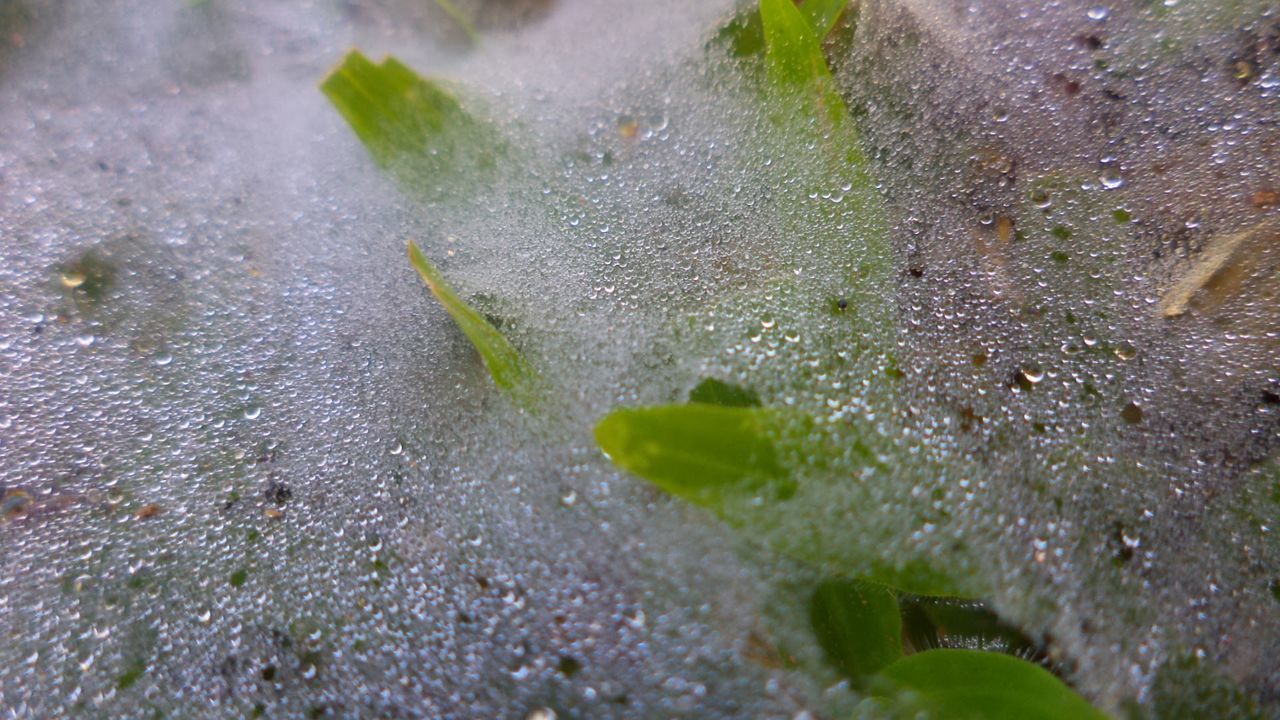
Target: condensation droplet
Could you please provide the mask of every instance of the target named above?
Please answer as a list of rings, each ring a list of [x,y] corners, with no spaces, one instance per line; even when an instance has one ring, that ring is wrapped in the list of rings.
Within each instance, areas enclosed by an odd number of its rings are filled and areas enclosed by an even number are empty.
[[[1044,371],[1039,365],[1033,364],[1022,366],[1021,372],[1024,378],[1031,384],[1038,384],[1044,379],[1045,375]]]

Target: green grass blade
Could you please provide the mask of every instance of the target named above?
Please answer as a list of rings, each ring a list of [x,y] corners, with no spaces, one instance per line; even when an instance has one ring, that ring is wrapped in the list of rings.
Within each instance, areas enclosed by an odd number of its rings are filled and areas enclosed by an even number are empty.
[[[717,33],[716,41],[723,44],[734,58],[753,59],[763,56],[766,48],[759,6],[746,9],[733,16]],[[819,42],[823,41],[832,31],[847,7],[849,0],[804,0],[799,9]]]
[[[744,530],[797,559],[823,567],[836,567],[881,585],[917,594],[973,597],[982,593],[972,582],[958,582],[920,557],[896,564],[846,540],[854,532],[861,508],[851,507],[835,521],[799,521],[812,506],[796,505],[801,473],[810,473],[831,449],[823,447],[812,418],[796,411],[754,406],[734,406],[695,402],[685,405],[665,405],[615,410],[601,420],[595,428],[596,443],[615,465],[650,482],[670,494],[709,510],[729,524]],[[803,540],[795,534],[796,527],[805,527]],[[876,463],[869,450],[864,450],[867,462]]]
[[[998,653],[968,650],[936,649],[912,655],[895,662],[884,669],[876,682],[887,694],[873,701],[878,705],[892,707],[898,716],[917,716],[921,713],[934,717],[958,720],[1105,720],[1106,716],[1043,668],[1010,655]]]
[[[618,466],[644,478],[671,494],[712,509],[720,509],[727,495],[757,488],[767,483],[785,484],[790,482],[790,472],[783,466],[774,443],[784,423],[778,412],[765,408],[726,407],[708,404],[658,406],[617,410],[604,418],[595,428],[595,437],[600,447]]]
[[[828,35],[834,27],[848,4],[848,0],[803,0],[799,8],[809,23],[816,36],[820,40]]]
[[[800,100],[802,108],[816,111],[833,125],[842,121],[847,112],[843,101],[834,89],[834,83],[821,46],[821,41],[810,22],[790,0],[760,0],[760,12],[766,49],[766,63],[771,85],[785,97],[794,97]]]
[[[800,87],[812,83],[815,79],[831,75],[825,60],[821,53],[820,42],[808,20],[790,0],[760,0],[760,10],[766,47],[766,58],[771,72],[779,83]]]
[[[523,357],[500,332],[480,314],[459,297],[440,272],[425,256],[411,240],[408,247],[410,261],[436,298],[482,357],[496,385],[521,407],[530,407],[535,399],[537,376]]]
[[[469,114],[454,96],[438,83],[422,77],[393,57],[376,64],[358,51],[351,51],[322,83],[321,89],[359,138],[376,162],[412,190],[431,198],[460,194],[495,168],[503,147],[495,131]]]
[[[383,165],[401,155],[428,150],[431,139],[448,131],[453,126],[471,122],[454,98],[434,83],[421,78],[393,57],[376,64],[358,51],[351,51],[344,60],[321,84],[321,89],[347,121],[378,162]]]
[[[810,602],[810,625],[830,665],[859,686],[876,673],[902,657],[902,622],[897,599],[892,591],[882,585],[847,579],[833,579],[822,582],[815,591]]]

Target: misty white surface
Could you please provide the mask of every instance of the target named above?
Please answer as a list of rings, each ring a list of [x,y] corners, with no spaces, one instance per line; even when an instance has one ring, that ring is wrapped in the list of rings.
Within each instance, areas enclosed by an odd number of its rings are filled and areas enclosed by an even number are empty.
[[[847,689],[777,668],[786,653],[812,668],[815,650],[803,631],[804,571],[609,466],[590,441],[591,423],[616,405],[677,400],[705,372],[755,383],[769,399],[837,416],[864,411],[860,379],[794,372],[830,360],[829,325],[775,326],[789,306],[826,298],[855,259],[792,234],[777,148],[725,62],[704,46],[731,11],[726,3],[560,2],[524,25],[488,27],[472,50],[440,14],[410,2],[221,2],[37,4],[20,46],[0,54],[0,484],[28,512],[0,523],[0,717],[102,716],[308,717],[520,717],[545,706],[567,717],[794,717],[808,708],[847,707]],[[1266,257],[1274,211],[1251,200],[1276,185],[1276,60],[1262,54],[1247,85],[1231,77],[1243,23],[1263,36],[1276,20],[1259,5],[1227,19],[1192,7],[1160,15],[1054,2],[1034,7],[913,1],[867,3],[858,37],[836,74],[865,132],[891,220],[902,405],[879,420],[914,458],[897,476],[821,498],[829,508],[870,497],[849,534],[944,553],[959,537],[973,550],[940,560],[965,563],[992,585],[1000,614],[1048,643],[1070,679],[1104,707],[1149,694],[1161,662],[1193,652],[1263,696],[1276,693],[1280,628],[1269,584],[1278,578],[1273,481],[1250,469],[1278,447],[1276,282],[1264,275],[1218,307],[1171,320],[1158,314],[1160,298],[1220,236],[1261,227],[1258,254]],[[527,169],[459,206],[417,206],[380,173],[315,86],[351,46],[455,82],[527,152]],[[413,237],[552,375],[561,421],[542,424],[513,411],[404,259],[404,238]],[[68,287],[86,251],[114,274],[97,302]],[[945,496],[947,520],[920,522],[900,509]],[[1014,216],[1026,237],[1010,249],[995,242],[1000,215]],[[853,215],[822,232],[859,232]],[[780,275],[801,289],[773,294]],[[1122,206],[1138,223],[1112,220]]]

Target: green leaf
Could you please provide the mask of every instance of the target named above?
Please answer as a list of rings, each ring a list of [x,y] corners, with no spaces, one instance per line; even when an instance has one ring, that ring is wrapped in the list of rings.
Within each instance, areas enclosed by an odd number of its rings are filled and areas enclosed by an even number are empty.
[[[729,407],[757,407],[762,404],[757,393],[752,389],[725,382],[714,378],[706,378],[690,391],[689,402],[696,403],[719,405]]]
[[[811,418],[799,412],[766,407],[729,407],[715,404],[693,403],[616,410],[601,420],[594,431],[598,445],[616,465],[645,479],[671,494],[712,511],[727,523],[743,529],[785,553],[819,567],[833,567],[883,585],[917,594],[975,597],[984,593],[974,579],[957,579],[939,571],[922,558],[884,559],[876,547],[849,541],[858,536],[858,514],[870,511],[861,507],[833,508],[828,505],[817,515],[813,503],[795,505],[800,469],[813,479],[828,473],[821,465],[838,450],[822,445],[828,439]],[[870,466],[878,463],[873,453],[856,439],[845,437],[845,452],[859,454]],[[837,469],[830,482],[842,482]],[[824,488],[819,488],[813,499],[822,498]]]
[[[738,13],[717,32],[716,39],[726,46],[732,56],[740,59],[761,57],[765,51],[765,42],[759,7],[752,7]],[[819,42],[828,35],[834,27],[847,6],[849,0],[805,0],[800,6],[801,11]]]
[[[1043,668],[1010,655],[982,651],[937,649],[908,656],[886,667],[875,680],[877,686],[888,693],[870,701],[882,707],[886,706],[900,716],[912,717],[924,712],[930,717],[964,720],[1105,720],[1106,716]]]
[[[937,561],[890,535],[893,525],[919,527],[941,514],[924,500],[909,499],[887,523],[877,498],[936,470],[918,456],[908,456],[878,428],[853,418],[841,423],[817,423],[812,416],[756,407],[754,400],[735,399],[709,383],[691,392],[691,407],[667,406],[624,411],[606,417],[595,431],[601,447],[616,463],[671,493],[708,509],[729,524],[808,564],[915,593],[970,597],[986,594],[985,582],[968,572],[967,549],[956,544],[955,556],[943,559],[950,574],[937,571]],[[894,278],[888,226],[853,125],[835,88],[817,32],[791,0],[761,0],[755,12],[740,13],[716,39],[734,56],[747,60],[738,69],[767,71],[762,97],[772,122],[763,124],[756,137],[762,151],[783,159],[774,169],[795,181],[774,197],[776,214],[784,228],[836,257],[855,257],[838,293],[837,321],[827,321],[825,299],[830,293],[788,278],[791,307],[770,310],[781,326],[820,327],[808,342],[828,346],[855,361],[835,370],[847,383],[861,382],[858,371],[876,372],[879,358],[890,358],[896,344],[892,302]],[[894,383],[876,377],[865,397],[877,415],[894,416]],[[808,9],[826,18],[844,3],[813,0]],[[840,187],[840,203],[812,201]],[[745,299],[731,297],[732,314],[741,314]]]
[[[815,591],[810,602],[810,625],[830,665],[860,686],[871,676],[902,657],[901,618],[898,603],[894,593],[884,586],[850,579],[831,579],[821,583]]]
[[[829,68],[821,52],[820,41],[809,22],[791,0],[760,0],[759,12],[761,17],[766,48],[766,58],[772,73],[778,82],[798,87],[807,86],[819,78],[830,76]]]
[[[726,494],[772,484],[782,487],[792,486],[791,473],[783,466],[774,443],[785,431],[786,420],[779,411],[767,408],[725,407],[707,404],[659,406],[616,410],[608,415],[596,426],[595,437],[602,450],[620,467],[641,476],[671,494],[712,509],[720,508]]]
[[[771,82],[776,90],[799,99],[803,108],[815,111],[833,124],[838,124],[846,113],[843,101],[834,89],[834,83],[821,46],[820,38],[800,10],[789,0],[760,0],[760,11],[766,48],[766,63]]]
[[[456,98],[437,83],[422,77],[392,57],[376,65],[358,51],[352,51],[321,85],[321,89],[345,119],[379,165],[390,172],[401,182],[432,199],[462,192],[470,181],[482,179],[495,168],[502,147],[496,132],[466,112]]]
[[[496,328],[458,296],[439,271],[422,253],[411,240],[408,247],[410,261],[436,298],[482,357],[496,385],[521,407],[531,407],[536,398],[537,376],[522,356]]]
[[[715,40],[727,49],[732,57],[742,60],[754,60],[764,53],[763,31],[758,8],[752,8],[737,14],[723,27],[718,31]]]
[[[834,27],[848,3],[848,0],[803,0],[799,7],[819,41],[828,35]]]

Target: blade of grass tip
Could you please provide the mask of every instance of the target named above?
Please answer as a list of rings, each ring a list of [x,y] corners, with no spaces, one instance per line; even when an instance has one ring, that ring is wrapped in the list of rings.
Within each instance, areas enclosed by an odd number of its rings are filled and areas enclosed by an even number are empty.
[[[799,95],[804,106],[814,109],[834,125],[839,124],[846,113],[844,102],[835,90],[833,80],[822,49],[820,40],[809,21],[790,0],[760,0],[759,8],[766,46],[766,62],[770,79],[777,89]]]
[[[497,167],[505,147],[495,129],[471,115],[442,83],[421,76],[391,56],[376,64],[358,51],[351,51],[320,85],[322,91],[346,121],[377,163],[408,189],[435,201],[466,195],[470,187],[482,184]]]
[[[449,119],[465,115],[452,97],[393,58],[388,58],[378,65],[358,51],[351,51],[321,84],[321,89],[352,128],[379,164],[385,166],[398,157],[422,151],[427,140],[443,132]]]
[[[800,9],[789,0],[760,0],[759,8],[766,44],[766,54],[771,72],[779,82],[796,87],[803,87],[811,84],[818,78],[830,74],[822,53],[818,37]]]
[[[523,357],[500,332],[456,293],[436,267],[427,258],[411,239],[408,243],[409,259],[430,290],[482,357],[496,385],[521,407],[529,407],[535,399],[536,374]]]
[[[820,41],[830,33],[848,4],[848,0],[805,0],[800,4],[800,9],[808,20],[817,37]]]
[[[463,30],[472,45],[478,45],[480,41],[479,33],[468,16],[464,13],[450,0],[435,0],[436,4]]]

